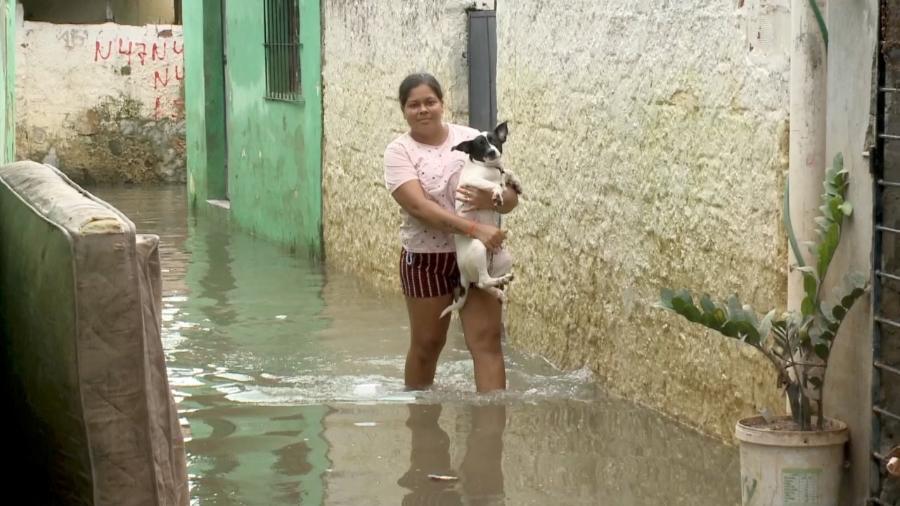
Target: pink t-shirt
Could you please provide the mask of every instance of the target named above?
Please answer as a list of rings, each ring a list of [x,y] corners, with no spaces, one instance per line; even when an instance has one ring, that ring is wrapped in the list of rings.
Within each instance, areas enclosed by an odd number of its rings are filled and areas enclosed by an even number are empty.
[[[385,184],[389,192],[393,193],[399,186],[411,180],[418,179],[427,197],[455,214],[455,192],[460,171],[469,155],[460,151],[451,151],[452,147],[464,141],[472,139],[480,133],[476,130],[462,125],[448,124],[449,133],[445,142],[440,147],[418,143],[407,133],[397,138],[388,145],[384,154],[384,174]],[[451,252],[456,249],[451,234],[431,227],[412,216],[401,208],[402,224],[400,230],[401,243],[406,250],[416,253]]]

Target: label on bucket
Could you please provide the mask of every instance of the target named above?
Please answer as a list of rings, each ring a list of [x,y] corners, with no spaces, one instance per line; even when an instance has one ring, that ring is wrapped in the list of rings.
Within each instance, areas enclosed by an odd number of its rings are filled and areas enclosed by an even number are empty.
[[[818,506],[820,503],[820,493],[819,495],[821,469],[803,469],[789,468],[783,470],[782,474],[783,492],[783,506]]]

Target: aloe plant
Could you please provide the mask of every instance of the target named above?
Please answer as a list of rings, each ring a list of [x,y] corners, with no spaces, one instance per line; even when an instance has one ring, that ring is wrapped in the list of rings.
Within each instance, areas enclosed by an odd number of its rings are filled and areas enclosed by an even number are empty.
[[[742,303],[736,294],[718,303],[705,294],[697,298],[688,290],[662,289],[658,306],[675,312],[692,322],[700,324],[755,348],[764,355],[777,371],[778,382],[788,396],[793,420],[803,430],[812,430],[813,414],[820,415],[824,412],[823,397],[825,374],[833,345],[839,329],[850,309],[868,287],[868,278],[860,273],[845,273],[843,282],[834,288],[826,299],[821,288],[839,243],[844,218],[851,216],[853,207],[845,198],[848,181],[842,157],[839,153],[826,173],[820,216],[816,218],[817,240],[810,245],[810,252],[815,261],[813,266],[805,264],[792,228],[788,206],[789,188],[785,190],[784,209],[785,226],[791,249],[803,278],[804,297],[799,311],[787,311],[779,314],[773,309],[762,317],[751,307]],[[824,416],[816,416],[816,428],[822,430]]]

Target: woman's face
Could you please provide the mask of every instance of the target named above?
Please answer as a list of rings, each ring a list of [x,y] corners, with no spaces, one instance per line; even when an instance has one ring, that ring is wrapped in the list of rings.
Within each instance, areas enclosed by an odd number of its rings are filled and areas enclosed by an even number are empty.
[[[404,116],[412,131],[424,133],[428,133],[442,127],[443,104],[432,89],[427,84],[422,84],[412,89],[403,108]]]

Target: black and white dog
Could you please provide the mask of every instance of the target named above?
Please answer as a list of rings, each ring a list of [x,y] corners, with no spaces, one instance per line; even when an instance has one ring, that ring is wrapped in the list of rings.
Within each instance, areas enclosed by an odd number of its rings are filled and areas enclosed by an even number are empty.
[[[491,132],[483,132],[473,139],[456,145],[451,149],[462,151],[469,155],[469,160],[461,169],[458,186],[468,186],[491,191],[495,207],[503,206],[503,191],[506,186],[510,186],[521,194],[521,185],[514,175],[503,169],[501,163],[502,147],[507,138],[508,128],[505,121],[499,125]],[[464,235],[455,235],[456,256],[460,274],[460,292],[458,298],[440,314],[442,318],[452,311],[461,309],[465,305],[470,285],[474,285],[495,295],[501,302],[505,302],[505,295],[501,289],[513,279],[511,268],[511,259],[505,249],[498,252],[489,252],[486,247],[480,240]],[[498,225],[499,213],[492,209],[464,210],[466,203],[457,201],[456,207],[459,215],[482,224]]]

